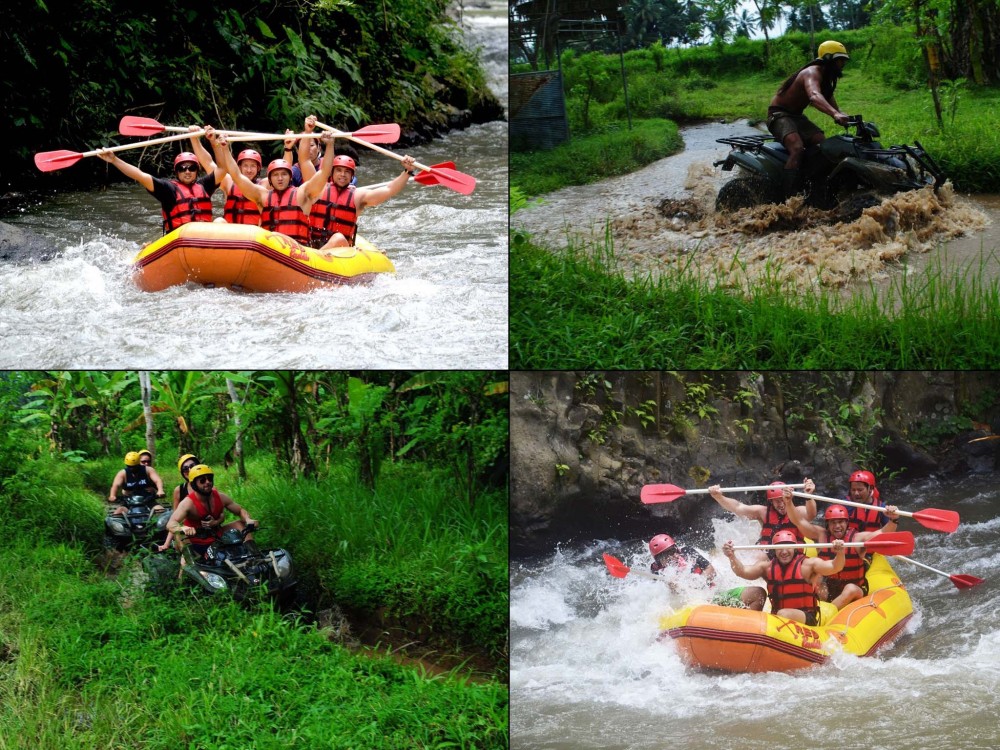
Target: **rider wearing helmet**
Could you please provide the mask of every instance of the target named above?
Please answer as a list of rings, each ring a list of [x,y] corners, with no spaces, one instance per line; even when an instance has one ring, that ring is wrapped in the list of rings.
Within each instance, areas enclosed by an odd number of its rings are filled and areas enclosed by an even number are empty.
[[[256,524],[248,512],[230,497],[214,488],[214,472],[208,465],[198,464],[188,469],[188,482],[191,489],[188,495],[181,499],[167,523],[167,530],[182,539],[182,544],[189,543],[199,555],[203,555],[206,548],[222,536],[225,531],[231,529],[243,530],[246,524]],[[241,519],[223,526],[222,521],[227,510]],[[248,535],[246,539],[251,540],[253,535]]]
[[[832,118],[836,124],[846,126],[849,117],[841,111],[835,100],[834,92],[849,56],[843,44],[832,40],[824,42],[819,46],[816,58],[787,78],[772,99],[768,108],[767,127],[776,140],[786,148],[789,154],[783,173],[783,187],[786,199],[798,193],[801,188],[801,163],[806,147],[820,144],[825,138],[825,133],[804,115],[804,110],[810,105]]]
[[[783,546],[775,550],[775,559],[745,564],[736,556],[733,541],[727,541],[723,546],[723,552],[730,561],[733,572],[740,577],[751,581],[764,576],[766,581],[773,614],[812,626],[819,625],[820,610],[819,602],[813,582],[820,576],[831,576],[843,569],[845,563],[844,542],[840,540],[833,541],[835,556],[831,561],[818,557],[807,557],[793,545],[800,543],[795,533],[787,529],[775,532],[772,543]]]
[[[868,583],[866,579],[867,562],[864,548],[845,548],[845,563],[842,570],[826,579],[826,596],[820,596],[835,605],[838,609],[868,593]],[[797,525],[801,534],[820,543],[828,543],[839,539],[846,543],[867,541],[882,531],[858,532],[849,526],[849,509],[841,504],[830,504],[824,514],[825,525],[820,525],[803,520]],[[834,556],[829,549],[819,549],[818,557],[832,560]],[[890,523],[895,523],[897,509],[894,505],[886,508],[886,512],[891,518]]]
[[[182,477],[182,481],[173,491],[172,506],[175,511],[181,501],[180,500],[188,495],[191,489],[188,482],[188,477],[190,469],[202,462],[194,454],[184,454],[179,458],[177,463],[178,469]],[[158,547],[159,551],[164,551],[170,546],[175,535],[169,529],[163,544]]]
[[[874,475],[870,471],[860,470],[852,473],[849,478],[849,499],[853,502],[884,507],[878,492]],[[851,506],[848,510],[849,516],[848,521],[849,527],[862,532],[874,531],[882,527],[891,520],[890,516],[887,512],[870,509],[858,508]]]
[[[724,508],[738,516],[754,520],[761,524],[762,530],[757,544],[769,544],[774,534],[781,530],[789,530],[797,535],[798,531],[791,513],[800,516],[803,512],[808,520],[816,516],[816,502],[811,499],[806,500],[803,509],[794,505],[791,487],[786,487],[782,481],[771,482],[772,489],[766,490],[767,505],[745,505],[734,499],[724,496],[719,485],[715,485],[709,488],[712,498]],[[804,489],[807,494],[815,493],[815,484],[807,477],[804,481]]]
[[[142,455],[148,455],[151,461],[152,455],[147,449],[140,452],[130,451],[125,454],[124,461],[125,467],[118,471],[109,492],[108,502],[114,504],[118,503],[118,494],[120,490],[125,497],[144,497],[154,495],[158,498],[165,497],[162,480],[151,464],[142,463]],[[113,512],[114,516],[126,513],[127,508],[123,505],[117,505]],[[162,506],[156,505],[155,509],[162,510]]]
[[[160,202],[163,219],[163,230],[165,234],[189,222],[212,222],[211,196],[218,187],[225,173],[223,169],[212,163],[200,141],[200,136],[191,136],[192,151],[179,153],[174,160],[174,179],[155,177],[119,158],[115,152],[105,149],[98,151],[100,158],[113,165],[124,174],[139,183]],[[198,178],[199,164],[204,164],[209,172],[205,177]],[[191,131],[201,131],[197,127],[191,126]]]
[[[336,156],[329,183],[313,205],[309,214],[311,248],[324,250],[355,245],[357,218],[367,208],[379,205],[393,197],[405,188],[415,168],[413,157],[405,156],[401,159],[403,170],[394,180],[380,186],[357,188],[353,186],[357,160],[346,154]],[[312,174],[314,167],[305,157],[300,145],[300,167],[304,178],[308,179]],[[305,133],[313,132],[317,121],[313,114],[305,120]]]
[[[710,587],[714,587],[716,572],[709,560],[696,548],[685,545],[677,545],[673,538],[666,534],[658,534],[649,541],[649,549],[654,558],[650,571],[657,575],[671,567],[676,572],[687,572],[698,575],[704,575]],[[743,608],[761,611],[765,603],[766,593],[763,588],[756,586],[743,586],[726,590],[715,595],[712,601],[716,605]],[[667,582],[673,591],[677,590],[672,580]]]

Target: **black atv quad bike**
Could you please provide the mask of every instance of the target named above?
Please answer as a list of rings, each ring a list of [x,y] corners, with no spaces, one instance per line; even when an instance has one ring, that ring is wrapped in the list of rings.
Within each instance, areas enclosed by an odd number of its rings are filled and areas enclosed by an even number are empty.
[[[196,553],[190,544],[184,550],[185,565],[181,568],[175,555],[151,555],[143,560],[143,566],[155,586],[165,586],[178,578],[178,567],[182,571],[180,577],[212,595],[227,591],[238,601],[247,601],[268,596],[283,604],[291,601],[297,584],[290,554],[284,549],[259,550],[255,541],[245,538],[257,528],[253,523],[242,530],[228,529],[219,540],[207,547],[203,556]]]
[[[818,145],[807,148],[801,168],[802,186],[807,204],[825,210],[841,207],[842,219],[856,219],[863,209],[878,204],[881,196],[932,186],[936,192],[945,179],[941,169],[916,140],[914,146],[902,145],[883,147],[878,140],[880,132],[874,123],[864,121],[860,114],[848,118],[847,133],[828,138]],[[716,211],[730,211],[771,203],[783,203],[783,171],[789,152],[769,134],[723,138],[716,141],[733,147],[725,159],[714,163],[727,172],[738,166],[739,175],[721,187],[716,200]],[[852,136],[849,129],[856,128]]]
[[[122,552],[152,543],[162,544],[167,534],[166,525],[170,515],[169,507],[163,505],[165,499],[154,496],[121,497],[119,503],[127,508],[125,515],[107,514],[105,521],[104,548]],[[156,511],[158,504],[161,509]]]

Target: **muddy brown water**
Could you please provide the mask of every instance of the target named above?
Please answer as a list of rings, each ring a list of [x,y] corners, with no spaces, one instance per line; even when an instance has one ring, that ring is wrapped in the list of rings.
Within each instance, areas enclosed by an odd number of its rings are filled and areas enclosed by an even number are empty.
[[[549,194],[512,217],[512,227],[529,232],[539,243],[552,247],[603,245],[609,228],[620,270],[632,275],[656,275],[686,266],[704,273],[712,282],[736,288],[767,275],[790,281],[802,292],[819,285],[843,289],[847,296],[872,285],[883,292],[897,284],[902,274],[919,274],[930,264],[939,264],[949,274],[979,273],[989,281],[1000,280],[1000,195],[958,196],[949,183],[936,195],[929,189],[892,196],[864,213],[858,220],[847,223],[837,221],[833,214],[801,206],[801,200],[718,215],[713,208],[717,191],[733,174],[712,166],[730,150],[715,140],[725,136],[760,133],[745,120],[734,123],[705,123],[681,129],[685,150],[630,174],[583,186],[569,187]]]

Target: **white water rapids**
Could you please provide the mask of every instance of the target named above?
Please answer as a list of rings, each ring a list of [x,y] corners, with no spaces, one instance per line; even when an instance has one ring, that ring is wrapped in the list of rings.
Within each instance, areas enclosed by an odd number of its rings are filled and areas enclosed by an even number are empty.
[[[963,522],[951,536],[926,530],[911,521],[904,526],[918,539],[913,558],[941,570],[986,578],[985,584],[961,592],[947,579],[897,560],[894,566],[913,597],[915,613],[902,637],[880,656],[865,658],[839,653],[825,666],[793,674],[709,675],[685,670],[669,640],[657,642],[657,620],[666,611],[706,597],[698,582],[675,596],[662,583],[637,577],[611,578],[600,559],[602,551],[614,554],[636,570],[648,570],[650,559],[643,540],[571,541],[538,556],[511,564],[511,747],[520,750],[661,750],[665,748],[741,748],[745,747],[892,750],[989,749],[1000,747],[996,710],[1000,702],[1000,625],[996,616],[1000,595],[995,569],[1000,559],[1000,495],[994,475],[948,484],[926,483],[894,493],[891,500],[906,508],[941,507],[957,509]],[[749,522],[714,518],[680,538],[708,550],[725,584],[737,584],[718,548],[727,538],[753,543],[760,526]],[[649,536],[662,531],[651,521]]]

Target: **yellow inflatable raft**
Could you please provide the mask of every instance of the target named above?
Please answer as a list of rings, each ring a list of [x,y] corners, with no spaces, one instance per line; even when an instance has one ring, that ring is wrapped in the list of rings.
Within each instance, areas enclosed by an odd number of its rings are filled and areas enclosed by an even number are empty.
[[[709,605],[692,606],[660,619],[660,638],[672,637],[684,663],[691,667],[732,672],[790,671],[825,663],[831,653],[841,650],[861,656],[871,655],[894,641],[902,631],[912,615],[912,601],[884,556],[875,554],[867,575],[869,594],[837,611],[831,604],[821,601],[822,621],[820,626],[812,627],[762,612]]]
[[[375,246],[359,237],[355,247],[334,249],[331,257],[301,245],[285,235],[249,225],[191,222],[180,227],[142,249],[133,261],[133,278],[141,290],[156,291],[190,282],[212,287],[225,287],[260,292],[306,291],[333,285],[350,285],[369,282],[378,274],[395,272],[392,262]]]

